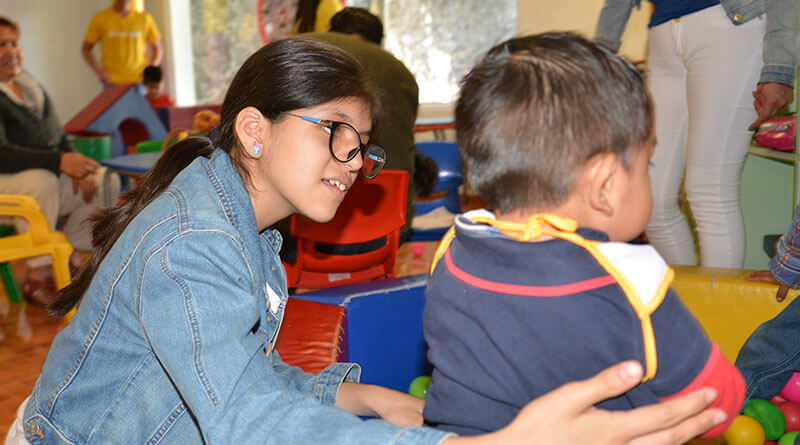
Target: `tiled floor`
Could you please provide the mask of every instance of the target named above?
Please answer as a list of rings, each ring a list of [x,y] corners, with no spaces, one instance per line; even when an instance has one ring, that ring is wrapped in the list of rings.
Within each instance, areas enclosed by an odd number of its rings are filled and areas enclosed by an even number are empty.
[[[4,440],[8,428],[15,417],[17,407],[29,394],[43,364],[51,342],[61,325],[61,321],[49,317],[43,309],[24,303],[9,303],[4,291],[0,286],[0,346],[0,441]],[[412,275],[427,272],[436,247],[436,242],[407,243],[399,248],[396,269],[398,276]]]
[[[43,309],[23,303],[9,303],[3,290],[0,298],[0,438],[4,439],[8,428],[15,416],[15,412],[18,406],[30,392],[46,356],[51,342],[61,325],[61,321],[50,317]]]

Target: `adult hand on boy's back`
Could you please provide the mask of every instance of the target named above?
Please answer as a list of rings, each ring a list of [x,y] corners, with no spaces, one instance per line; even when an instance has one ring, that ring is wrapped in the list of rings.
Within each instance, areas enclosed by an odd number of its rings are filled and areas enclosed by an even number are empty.
[[[776,293],[776,301],[781,302],[786,298],[789,288],[789,287],[777,281],[769,270],[763,270],[759,271],[755,271],[745,278],[749,281],[755,281],[768,283],[775,284],[779,285],[778,289]]]
[[[716,392],[710,388],[703,388],[676,399],[627,411],[608,411],[595,408],[595,403],[622,394],[640,382],[642,377],[642,366],[636,361],[627,361],[609,368],[589,379],[567,384],[529,403],[506,428],[484,436],[452,437],[445,441],[448,445],[462,443],[575,443],[612,444],[680,444],[724,422],[727,416],[722,410],[714,409],[703,411],[716,397]]]

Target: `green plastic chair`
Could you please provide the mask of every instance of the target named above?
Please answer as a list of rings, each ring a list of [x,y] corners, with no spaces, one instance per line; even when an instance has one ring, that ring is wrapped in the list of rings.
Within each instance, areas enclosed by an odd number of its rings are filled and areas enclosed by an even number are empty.
[[[13,274],[10,263],[4,262],[0,264],[0,276],[4,285],[7,294],[11,302],[23,302],[23,296],[18,284]],[[10,225],[0,225],[0,237],[4,237],[16,234],[16,230],[14,226]]]

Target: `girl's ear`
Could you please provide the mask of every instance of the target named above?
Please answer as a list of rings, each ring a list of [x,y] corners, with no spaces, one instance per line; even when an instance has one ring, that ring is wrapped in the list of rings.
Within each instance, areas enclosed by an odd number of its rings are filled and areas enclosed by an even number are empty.
[[[263,152],[263,143],[267,138],[270,125],[270,121],[263,116],[259,110],[253,107],[247,107],[238,112],[234,125],[234,131],[238,141],[243,150],[245,156],[256,159],[260,158]]]
[[[616,188],[618,181],[616,175],[618,171],[622,167],[617,156],[611,153],[604,153],[594,157],[590,162],[587,170],[590,174],[588,199],[591,209],[601,214],[606,217],[610,217],[614,215],[616,204]]]

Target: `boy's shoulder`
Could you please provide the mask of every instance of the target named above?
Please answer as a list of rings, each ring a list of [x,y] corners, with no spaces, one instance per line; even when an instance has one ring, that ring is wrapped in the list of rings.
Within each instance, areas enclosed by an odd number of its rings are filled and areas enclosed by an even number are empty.
[[[597,242],[593,245],[600,255],[592,253],[598,261],[617,281],[629,297],[644,305],[657,305],[664,296],[675,274],[652,245],[633,244],[620,242]]]

